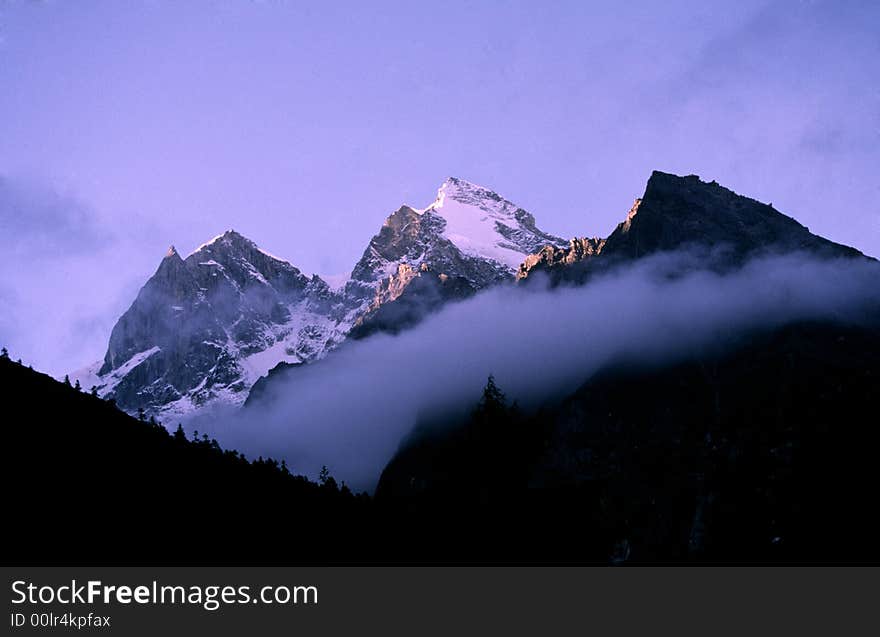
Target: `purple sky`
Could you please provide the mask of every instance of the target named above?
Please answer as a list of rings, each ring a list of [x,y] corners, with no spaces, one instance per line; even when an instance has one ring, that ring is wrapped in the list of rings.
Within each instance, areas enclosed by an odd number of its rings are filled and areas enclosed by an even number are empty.
[[[424,207],[448,174],[488,186],[534,213],[541,228],[559,235],[605,235],[622,219],[653,169],[700,175],[772,204],[831,239],[880,255],[880,4],[872,2],[740,2],[703,2],[393,3],[175,2],[0,2],[0,230],[5,238],[0,279],[0,342],[37,367],[59,374],[102,357],[111,326],[173,242],[183,254],[231,226],[306,271],[334,274],[350,269],[387,214],[404,202]]]

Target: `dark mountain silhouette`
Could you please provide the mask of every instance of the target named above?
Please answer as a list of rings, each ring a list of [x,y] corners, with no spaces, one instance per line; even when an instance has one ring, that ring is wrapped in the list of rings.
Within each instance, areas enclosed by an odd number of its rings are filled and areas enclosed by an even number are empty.
[[[880,329],[806,324],[746,337],[732,350],[702,354],[674,366],[651,368],[622,364],[606,369],[561,403],[528,417],[506,403],[491,386],[471,418],[465,423],[421,423],[385,470],[376,493],[377,505],[406,512],[411,533],[427,538],[443,529],[447,539],[433,548],[439,554],[501,559],[620,562],[747,561],[879,561],[875,539],[880,526],[871,506],[875,482],[875,457],[880,435],[873,416],[880,387]]]
[[[754,256],[802,251],[818,257],[864,257],[857,249],[838,244],[813,234],[806,227],[767,204],[739,195],[715,182],[704,182],[694,175],[682,177],[654,170],[649,180],[643,196],[635,202],[626,217],[607,238],[573,239],[567,248],[547,247],[527,259],[519,269],[518,279],[525,279],[534,271],[549,272],[555,281],[582,282],[593,272],[661,252],[689,249],[700,253],[699,266],[721,269],[738,266]]]
[[[172,435],[160,425],[139,420],[120,411],[114,404],[76,389],[1,357],[0,380],[5,417],[3,466],[7,508],[3,562],[52,563],[189,563],[352,560],[365,554],[361,538],[353,538],[350,529],[363,520],[370,500],[339,486],[332,478],[320,485],[290,473],[286,466],[269,459],[245,459],[233,451],[225,451],[206,437],[187,440],[182,431]]]

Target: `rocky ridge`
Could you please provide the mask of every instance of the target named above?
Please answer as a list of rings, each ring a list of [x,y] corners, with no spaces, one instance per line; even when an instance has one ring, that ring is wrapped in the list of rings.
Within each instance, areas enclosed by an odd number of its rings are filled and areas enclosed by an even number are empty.
[[[591,273],[657,253],[684,250],[699,251],[702,266],[717,268],[735,267],[750,258],[763,254],[801,251],[824,257],[864,257],[857,249],[838,244],[811,233],[809,229],[772,206],[738,194],[714,182],[704,182],[696,175],[680,176],[654,170],[648,181],[644,195],[636,200],[624,219],[606,239],[574,239],[566,249],[546,249],[526,259],[516,276],[520,281],[539,271],[548,273],[553,281],[583,282]]]

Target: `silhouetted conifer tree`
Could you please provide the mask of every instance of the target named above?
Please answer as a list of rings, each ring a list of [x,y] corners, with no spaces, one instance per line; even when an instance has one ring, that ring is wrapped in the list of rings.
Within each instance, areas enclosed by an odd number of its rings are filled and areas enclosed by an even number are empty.
[[[505,395],[496,384],[493,375],[489,375],[478,407],[480,411],[488,411],[492,412],[502,410],[506,407],[506,399]]]
[[[79,392],[80,390],[81,392],[81,384],[78,378],[75,382],[74,387],[75,390]]]
[[[9,355],[8,351],[6,347],[3,347],[0,351],[0,359],[9,359]]]
[[[174,433],[174,439],[179,442],[186,442],[186,436],[181,424],[179,423],[177,428]]]
[[[69,375],[65,375],[63,382],[66,386],[70,387],[71,385],[69,377]]]

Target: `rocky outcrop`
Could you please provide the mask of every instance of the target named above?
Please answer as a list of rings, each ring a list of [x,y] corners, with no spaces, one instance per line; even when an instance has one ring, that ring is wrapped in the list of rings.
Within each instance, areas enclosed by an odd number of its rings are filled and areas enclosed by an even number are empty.
[[[532,273],[536,271],[571,265],[589,259],[598,255],[605,243],[604,239],[583,237],[585,238],[573,238],[566,249],[551,245],[547,245],[540,251],[527,257],[518,269],[516,277],[519,280],[526,278]]]
[[[732,267],[760,254],[802,251],[825,257],[852,257],[863,256],[858,250],[838,244],[813,234],[806,227],[767,204],[740,195],[714,182],[704,182],[694,175],[682,177],[655,170],[648,181],[644,195],[634,203],[624,219],[606,239],[573,240],[567,249],[546,248],[526,259],[517,273],[517,279],[526,279],[533,271],[549,272],[553,281],[582,282],[595,272],[657,253],[681,250],[699,251],[702,266],[720,268]]]
[[[693,245],[709,245],[726,251],[732,259],[741,260],[762,251],[787,252],[801,250],[828,256],[855,256],[861,254],[855,249],[840,245],[813,234],[806,227],[767,204],[737,194],[713,181],[706,184],[694,175],[683,177],[655,171],[650,178],[641,201],[607,239],[603,251],[618,258],[636,259],[656,252],[674,250]]]

